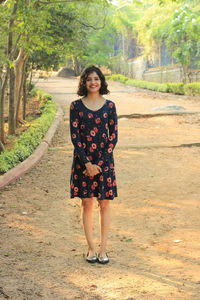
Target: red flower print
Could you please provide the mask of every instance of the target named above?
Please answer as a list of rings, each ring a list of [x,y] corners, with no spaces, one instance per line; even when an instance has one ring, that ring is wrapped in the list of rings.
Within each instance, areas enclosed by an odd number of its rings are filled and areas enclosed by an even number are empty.
[[[102,121],[101,120],[100,118],[96,118],[95,120],[96,124],[98,124]]]
[[[83,193],[85,196],[87,194],[87,190],[84,190]]]
[[[98,128],[96,127],[93,128],[93,129],[95,132],[96,134],[98,132]]]
[[[113,107],[113,103],[111,101],[109,104],[109,107],[113,108],[111,107]]]
[[[92,143],[92,148],[94,149],[98,148],[97,147],[95,143]]]
[[[84,143],[82,143],[84,149],[85,147],[86,149],[86,144]]]
[[[78,164],[76,164],[76,168],[79,169],[80,169],[80,165]]]
[[[111,190],[109,190],[109,195],[113,195],[113,191]]]
[[[113,186],[116,186],[116,180],[113,181]]]
[[[90,133],[92,136],[95,136],[96,134],[94,130],[91,130]]]
[[[80,142],[78,142],[78,146],[81,147],[82,147],[82,143]]]
[[[108,114],[106,113],[104,113],[103,116],[105,118],[107,118]]]
[[[94,176],[89,176],[90,179],[94,179]]]
[[[78,192],[79,188],[78,190],[78,187],[74,187],[74,191],[77,192]]]
[[[114,120],[112,119],[110,119],[109,124],[112,125],[114,124]]]
[[[112,183],[108,183],[107,185],[108,187],[112,187]]]
[[[110,143],[109,146],[111,148],[115,147],[114,146],[114,144]]]
[[[103,138],[106,138],[106,134],[104,132],[102,135]]]
[[[94,150],[91,146],[89,149],[90,152],[94,152]]]
[[[115,168],[114,167],[113,163],[111,163],[110,166],[111,169]]]
[[[106,129],[108,129],[108,123],[106,123],[105,126]]]
[[[74,121],[73,124],[72,122],[73,127],[77,127],[78,125],[78,123]]]
[[[108,153],[111,153],[112,152],[112,148],[108,148]]]
[[[116,123],[115,128],[116,131],[118,129],[118,125]]]
[[[111,182],[111,177],[108,177],[107,180],[107,182]]]
[[[98,198],[101,198],[101,193],[98,193]]]
[[[103,176],[101,175],[100,177],[100,181],[103,181]]]
[[[88,141],[92,141],[92,137],[90,136],[88,136],[87,139]]]
[[[75,181],[76,180],[78,179],[78,175],[76,173],[74,176]]]
[[[101,158],[102,157],[102,153],[101,149],[98,153],[98,157]]]
[[[104,171],[108,171],[109,169],[107,165],[104,169]]]
[[[91,162],[93,158],[92,157],[92,156],[89,156],[87,157]]]
[[[103,162],[101,159],[98,163],[99,167],[100,166],[104,163]]]
[[[106,192],[106,197],[109,197],[109,192]]]
[[[76,134],[73,133],[72,136],[73,139],[76,138]]]
[[[71,189],[74,189],[74,184],[72,184],[70,185]]]
[[[101,149],[102,148],[104,147],[104,143],[102,141],[100,144]]]
[[[83,187],[86,187],[87,185],[87,183],[83,181],[82,184]]]
[[[93,114],[92,113],[88,113],[88,118],[93,118]]]
[[[95,186],[93,184],[91,187],[92,190],[95,190]]]
[[[83,112],[81,112],[83,111],[79,112],[79,116],[82,117],[83,116]]]
[[[93,184],[96,188],[98,185],[99,184],[95,181],[94,180]]]
[[[86,128],[85,127],[84,123],[83,125],[82,123],[80,127],[82,128],[80,129],[82,129]]]
[[[112,133],[113,140],[114,139],[115,139],[116,136],[115,133]]]

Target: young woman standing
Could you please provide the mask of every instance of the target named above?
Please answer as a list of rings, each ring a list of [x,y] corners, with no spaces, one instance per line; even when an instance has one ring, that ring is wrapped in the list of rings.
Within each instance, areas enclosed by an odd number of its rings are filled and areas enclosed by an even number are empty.
[[[82,200],[82,218],[83,226],[88,246],[88,251],[86,261],[92,263],[98,262],[104,264],[110,262],[106,250],[110,220],[110,201],[117,197],[117,190],[114,166],[113,150],[117,142],[118,136],[117,115],[115,105],[113,101],[105,99],[102,95],[109,93],[104,76],[99,68],[92,66],[84,70],[81,75],[77,94],[84,97],[72,102],[70,108],[70,127],[71,139],[74,146],[74,152],[70,182],[70,198],[78,197]],[[99,252],[97,255],[93,240],[92,233],[92,211],[94,200],[95,196],[98,201],[100,209],[100,219],[101,231],[100,240],[101,240]]]

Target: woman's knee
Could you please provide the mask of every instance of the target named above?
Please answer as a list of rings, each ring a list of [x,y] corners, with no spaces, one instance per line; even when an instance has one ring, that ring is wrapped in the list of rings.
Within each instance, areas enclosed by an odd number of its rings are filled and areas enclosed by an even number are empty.
[[[110,206],[110,200],[104,199],[106,200],[98,200],[100,209],[102,211],[108,210]]]
[[[93,207],[93,201],[94,203],[93,198],[82,198],[81,201],[82,199],[82,204],[81,204],[84,210],[91,210]]]

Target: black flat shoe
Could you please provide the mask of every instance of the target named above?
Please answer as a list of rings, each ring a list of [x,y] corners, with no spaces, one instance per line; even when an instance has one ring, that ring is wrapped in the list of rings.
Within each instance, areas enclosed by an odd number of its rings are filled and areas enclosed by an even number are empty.
[[[107,254],[107,252],[105,257],[101,257],[98,253],[98,255],[97,259],[100,264],[105,264],[109,263],[109,259]]]
[[[98,261],[97,256],[97,254],[93,256],[89,256],[88,257],[89,253],[88,251],[86,258],[86,261],[89,263],[96,263]]]

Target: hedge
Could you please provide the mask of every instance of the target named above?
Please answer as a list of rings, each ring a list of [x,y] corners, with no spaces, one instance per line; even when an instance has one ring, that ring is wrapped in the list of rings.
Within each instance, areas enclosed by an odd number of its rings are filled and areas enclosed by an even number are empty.
[[[106,79],[110,79],[116,81],[132,86],[151,90],[162,92],[178,94],[183,95],[200,95],[200,82],[186,83],[188,84],[180,83],[162,83],[152,82],[141,80],[132,79],[122,75],[123,74],[112,74],[114,75],[110,75],[106,76]]]
[[[33,121],[31,125],[19,138],[16,142],[13,149],[9,151],[4,151],[0,156],[0,173],[4,173],[11,169],[31,155],[36,148],[40,143],[53,121],[57,110],[57,106],[52,100],[51,95],[47,94],[43,91],[37,90],[37,95],[39,99],[41,116]]]

